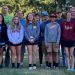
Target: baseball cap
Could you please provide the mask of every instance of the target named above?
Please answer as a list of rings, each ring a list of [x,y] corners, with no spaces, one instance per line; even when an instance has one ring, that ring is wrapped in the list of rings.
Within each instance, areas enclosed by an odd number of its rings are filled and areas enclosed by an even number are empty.
[[[48,16],[48,12],[46,11],[44,11],[40,14],[43,16]]]

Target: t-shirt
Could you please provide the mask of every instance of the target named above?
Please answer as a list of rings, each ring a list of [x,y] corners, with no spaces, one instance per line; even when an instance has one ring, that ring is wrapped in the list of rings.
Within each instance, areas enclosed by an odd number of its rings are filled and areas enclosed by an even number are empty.
[[[4,16],[4,20],[6,25],[10,24],[12,22],[12,18],[14,18],[8,14]]]
[[[20,23],[24,28],[25,24],[25,19],[21,18],[23,19],[20,19]]]
[[[63,23],[62,21],[61,28],[61,37],[62,41],[73,41],[74,39],[74,32],[75,34],[74,29],[74,22],[72,21],[69,22],[65,21]]]
[[[49,19],[48,21],[44,22],[41,23],[40,28],[40,40],[43,41],[44,41],[44,38],[45,28],[48,23],[50,23]]]

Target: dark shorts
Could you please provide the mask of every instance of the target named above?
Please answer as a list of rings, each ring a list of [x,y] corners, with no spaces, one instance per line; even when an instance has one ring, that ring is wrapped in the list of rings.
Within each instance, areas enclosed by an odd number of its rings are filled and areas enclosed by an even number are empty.
[[[74,47],[75,45],[75,40],[74,42]]]
[[[33,43],[30,42],[26,40],[25,43],[25,45],[38,45],[39,43],[39,41],[38,40]]]
[[[10,46],[18,46],[22,45],[22,43],[16,44],[14,44],[10,42],[7,44]]]
[[[74,45],[74,41],[62,41],[61,44],[62,47],[73,47]]]

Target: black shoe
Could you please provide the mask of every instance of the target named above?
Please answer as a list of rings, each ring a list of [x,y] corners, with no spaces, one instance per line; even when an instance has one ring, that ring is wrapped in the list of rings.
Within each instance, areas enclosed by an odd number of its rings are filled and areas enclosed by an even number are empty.
[[[9,65],[7,64],[4,65],[6,66],[4,67],[9,68]]]
[[[15,63],[12,63],[12,68],[15,68]]]
[[[52,66],[50,62],[48,65],[48,67],[51,69]]]
[[[53,63],[53,68],[56,69],[58,68],[58,63],[54,62]]]
[[[46,67],[50,66],[49,65],[48,61],[46,61]]]
[[[20,68],[20,63],[17,63],[17,68]]]

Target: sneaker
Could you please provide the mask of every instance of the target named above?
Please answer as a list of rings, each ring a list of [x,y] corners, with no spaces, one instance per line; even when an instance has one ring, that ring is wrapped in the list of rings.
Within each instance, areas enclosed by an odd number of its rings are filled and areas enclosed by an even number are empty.
[[[29,70],[32,70],[33,68],[34,67],[29,67]]]
[[[71,71],[71,69],[69,68],[67,68],[67,71]]]
[[[74,71],[74,68],[71,68],[70,71]]]
[[[33,66],[34,71],[36,68],[36,66]]]
[[[20,68],[20,63],[17,63],[17,68]]]
[[[12,63],[12,68],[15,68],[15,63]]]
[[[23,67],[23,63],[21,63],[20,66]]]

